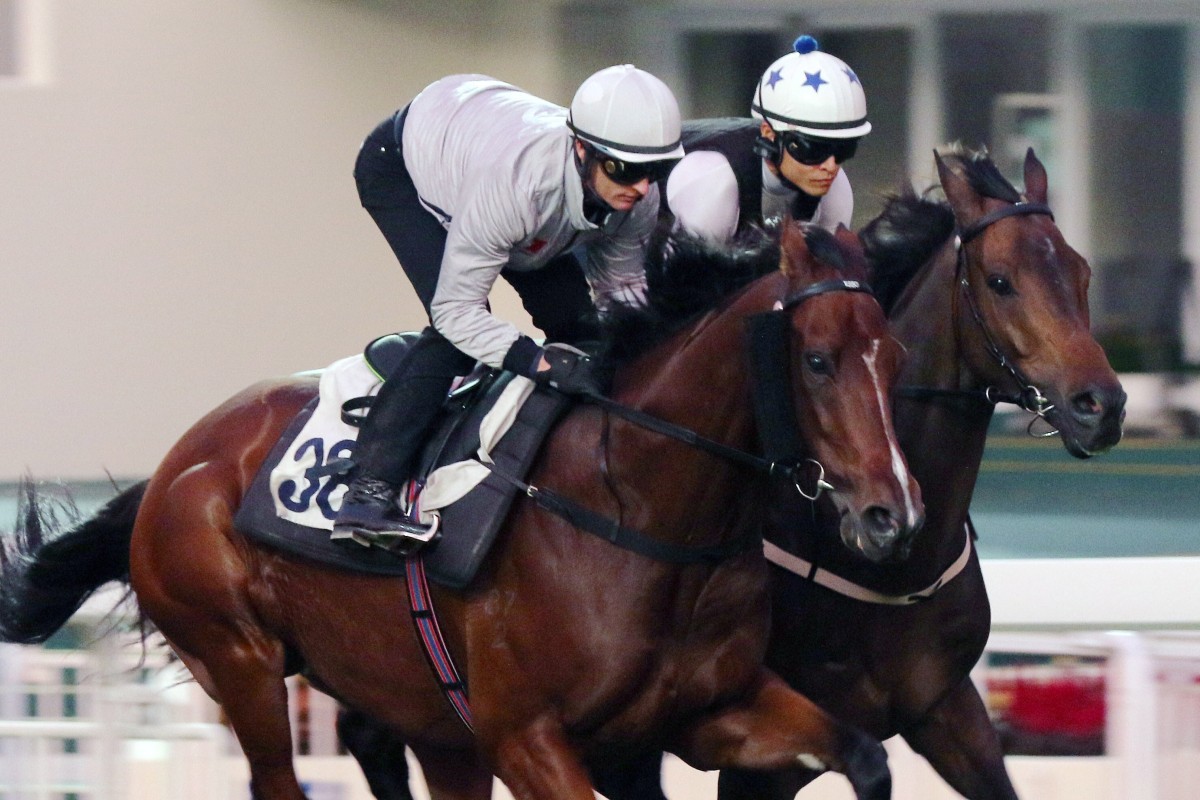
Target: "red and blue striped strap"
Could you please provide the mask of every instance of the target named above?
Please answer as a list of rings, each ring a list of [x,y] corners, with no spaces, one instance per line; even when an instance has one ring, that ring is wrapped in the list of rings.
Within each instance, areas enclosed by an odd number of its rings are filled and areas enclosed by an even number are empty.
[[[473,731],[472,714],[468,701],[466,684],[461,678],[447,647],[435,614],[422,558],[418,555],[411,555],[406,558],[406,572],[410,613],[427,659],[443,692],[458,715],[468,729]]]

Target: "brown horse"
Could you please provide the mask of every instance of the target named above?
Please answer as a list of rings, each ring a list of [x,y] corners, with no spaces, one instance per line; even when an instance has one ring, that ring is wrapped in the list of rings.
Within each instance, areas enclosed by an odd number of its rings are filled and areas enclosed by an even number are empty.
[[[182,437],[147,483],[124,492],[87,523],[42,537],[35,516],[0,571],[0,638],[32,642],[49,635],[94,588],[109,580],[129,579],[143,615],[155,624],[206,691],[221,703],[248,758],[255,797],[286,800],[303,798],[293,767],[284,677],[296,670],[350,707],[369,711],[410,742],[437,798],[486,796],[494,771],[521,800],[592,799],[587,765],[667,749],[704,768],[779,769],[806,762],[846,773],[860,798],[887,798],[891,782],[879,743],[829,717],[762,666],[768,631],[767,570],[758,539],[768,480],[741,460],[722,457],[639,426],[594,405],[577,406],[552,432],[529,480],[651,539],[670,553],[723,552],[721,560],[652,559],[578,529],[526,498],[517,502],[474,584],[462,592],[436,589],[433,597],[450,650],[469,682],[475,734],[467,730],[440,691],[410,623],[396,619],[406,603],[405,580],[343,573],[257,545],[232,526],[243,495],[280,432],[317,391],[312,378],[287,378],[253,386],[211,412]],[[613,396],[621,404],[680,425],[721,446],[748,452],[759,444],[743,326],[756,314],[782,321],[778,355],[793,403],[769,411],[794,419],[832,489],[848,543],[874,559],[904,551],[921,517],[919,493],[898,452],[886,398],[901,359],[877,302],[857,289],[866,264],[854,234],[785,229],[779,265],[616,369]],[[699,250],[680,245],[668,259],[684,282],[700,275]]]
[[[1059,431],[1066,450],[1080,459],[1104,452],[1120,441],[1125,395],[1090,327],[1087,293],[1091,268],[1064,240],[1048,209],[1046,171],[1030,149],[1024,165],[1025,197],[1021,197],[984,155],[956,151],[936,160],[948,206],[908,195],[897,198],[862,233],[873,267],[872,278],[897,336],[909,351],[894,414],[903,449],[924,491],[928,521],[904,564],[871,565],[821,544],[829,531],[796,529],[791,518],[774,526],[779,544],[869,592],[853,596],[802,579],[783,569],[773,570],[773,614],[768,666],[828,711],[882,739],[899,734],[958,792],[971,800],[1016,799],[996,733],[969,673],[982,653],[990,628],[989,604],[975,550],[970,545],[968,510],[996,401],[1009,400],[1038,415]],[[784,774],[721,773],[721,798],[791,798],[815,773]],[[968,559],[955,577],[953,568],[965,555]]]
[[[895,418],[903,449],[924,492],[927,521],[906,562],[870,564],[834,544],[838,517],[822,502],[815,517],[795,496],[781,496],[768,539],[804,560],[774,555],[785,566],[772,569],[772,632],[767,666],[829,712],[883,740],[899,733],[960,793],[971,800],[1015,797],[996,733],[968,673],[980,657],[990,629],[989,605],[974,547],[968,549],[968,508],[996,401],[1019,402],[1058,429],[1067,450],[1081,459],[1113,447],[1120,439],[1125,395],[1088,327],[1088,264],[1065,243],[1048,210],[1046,172],[1030,150],[1025,163],[1026,196],[1022,198],[984,155],[959,151],[936,159],[947,204],[903,194],[862,232],[872,266],[871,279],[898,337],[908,349]],[[344,718],[340,727],[381,800],[403,799],[403,765],[379,757],[398,744],[376,725],[358,716]],[[789,798],[820,773],[802,770],[772,774],[725,771],[720,778],[721,798]],[[615,800],[660,800],[657,758],[602,776],[601,790]]]

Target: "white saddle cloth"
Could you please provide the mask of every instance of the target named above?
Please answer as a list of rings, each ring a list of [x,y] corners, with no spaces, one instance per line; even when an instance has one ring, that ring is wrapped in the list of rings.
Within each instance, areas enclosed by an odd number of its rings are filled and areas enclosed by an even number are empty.
[[[341,418],[342,404],[349,399],[377,394],[382,383],[360,354],[336,361],[320,373],[318,404],[309,419],[288,447],[286,454],[271,472],[269,484],[277,516],[297,524],[330,531],[347,486],[331,475],[314,475],[308,471],[349,456],[358,435],[358,428],[347,424]],[[490,452],[512,425],[519,410],[534,388],[532,381],[517,375],[506,386],[496,404],[482,419],[480,434],[481,445],[475,457],[440,467],[431,473],[416,501],[419,520],[431,525],[439,510],[458,500],[486,477],[492,462]]]

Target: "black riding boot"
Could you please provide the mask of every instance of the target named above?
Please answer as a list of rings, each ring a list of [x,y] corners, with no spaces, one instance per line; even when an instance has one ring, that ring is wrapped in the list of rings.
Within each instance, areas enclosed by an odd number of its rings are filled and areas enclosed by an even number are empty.
[[[421,448],[434,425],[454,377],[468,371],[474,363],[433,329],[426,329],[385,382],[372,404],[360,431],[355,451],[356,473],[348,488],[334,523],[332,539],[353,539],[361,543],[378,542],[387,545],[406,539],[411,541],[409,551],[430,540],[435,532],[405,516],[396,503],[399,487],[412,476]]]

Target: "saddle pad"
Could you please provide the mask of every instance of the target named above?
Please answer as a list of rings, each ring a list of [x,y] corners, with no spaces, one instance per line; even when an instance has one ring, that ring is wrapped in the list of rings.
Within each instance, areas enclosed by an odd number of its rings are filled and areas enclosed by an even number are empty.
[[[404,575],[404,562],[392,554],[375,548],[348,548],[330,540],[328,531],[299,524],[276,515],[274,498],[270,486],[271,468],[286,456],[293,441],[311,417],[317,405],[316,397],[293,420],[277,442],[247,491],[234,519],[234,526],[249,538],[270,547],[340,569],[379,575]]]
[[[556,392],[534,391],[531,381],[506,374],[495,381],[476,405],[447,421],[447,429],[433,438],[446,463],[431,472],[417,502],[420,517],[428,523],[438,513],[443,536],[422,550],[430,580],[459,589],[470,582],[499,531],[517,488],[493,474],[489,464],[510,476],[524,477],[546,434],[567,406],[567,400]],[[337,362],[322,377],[320,395],[296,416],[274,446],[248,490],[234,522],[246,536],[281,550],[343,569],[382,575],[403,575],[404,559],[385,550],[330,541],[328,536],[345,490],[345,476],[337,474],[337,460],[351,457],[358,429],[341,422],[338,385],[362,390],[363,370],[378,382],[359,356]]]

